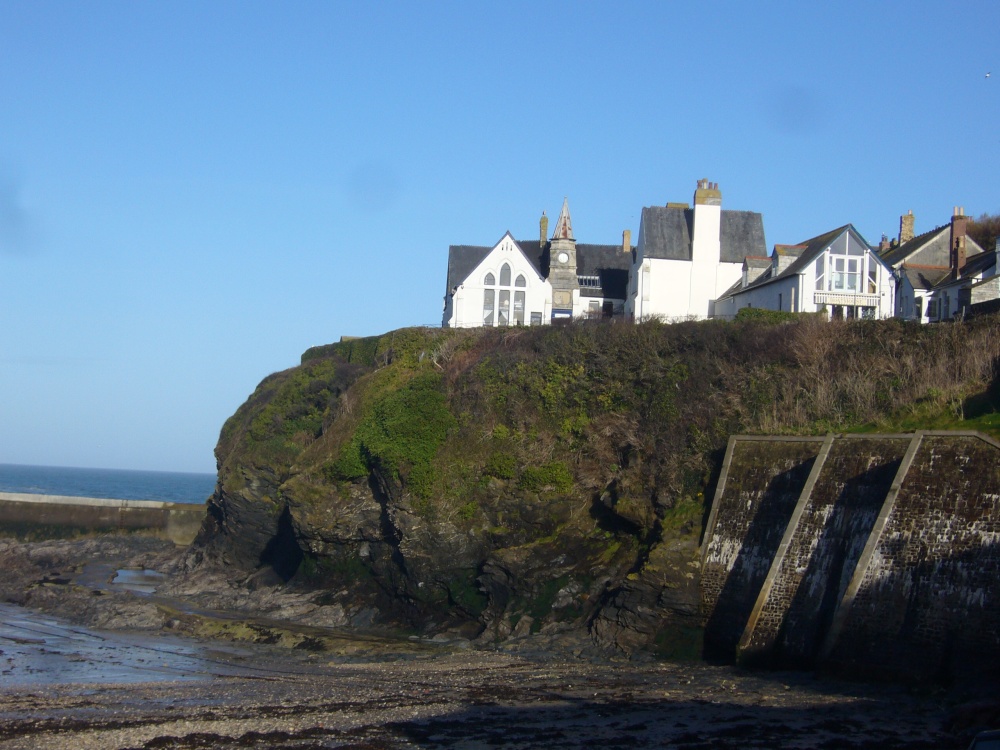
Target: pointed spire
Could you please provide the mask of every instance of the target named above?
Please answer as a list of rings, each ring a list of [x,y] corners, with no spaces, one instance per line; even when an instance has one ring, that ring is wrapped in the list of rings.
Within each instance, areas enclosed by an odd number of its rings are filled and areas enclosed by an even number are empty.
[[[555,225],[555,227],[551,240],[566,239],[574,240],[571,223],[570,215],[568,205],[568,198],[564,198],[564,202],[559,216]]]

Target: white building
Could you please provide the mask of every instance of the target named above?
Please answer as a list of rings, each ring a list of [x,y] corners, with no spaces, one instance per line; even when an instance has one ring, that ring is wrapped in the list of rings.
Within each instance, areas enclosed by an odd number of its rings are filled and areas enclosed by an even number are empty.
[[[667,320],[704,319],[715,315],[714,302],[741,277],[746,257],[767,255],[761,214],[747,211],[722,210],[721,193],[716,183],[700,180],[694,195],[694,209],[683,203],[669,203],[665,206],[646,207],[642,211],[638,242],[630,272],[625,313],[637,320],[656,318]]]
[[[746,258],[742,278],[716,301],[715,310],[716,317],[732,318],[740,309],[751,307],[782,311],[811,313],[824,312],[832,319],[873,318],[892,317],[895,307],[895,277],[893,271],[868,244],[852,225],[848,224],[797,245],[776,245],[766,269],[756,258]]]
[[[548,220],[543,212],[538,241],[518,241],[508,232],[492,247],[463,245],[450,247],[443,319],[444,327],[466,327],[549,324],[553,319],[592,316],[609,316],[622,313],[633,248],[630,244],[630,232],[624,231],[622,245],[596,245],[577,243],[573,233],[568,201],[565,200],[551,238],[546,240]]]

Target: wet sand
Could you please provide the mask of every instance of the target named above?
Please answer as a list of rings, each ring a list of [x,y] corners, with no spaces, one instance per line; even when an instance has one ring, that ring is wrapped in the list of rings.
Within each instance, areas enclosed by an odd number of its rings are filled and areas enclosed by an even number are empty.
[[[544,641],[527,639],[501,650],[462,642],[442,643],[339,635],[318,646],[319,638],[292,640],[299,648],[182,636],[147,613],[157,609],[149,595],[158,578],[141,570],[159,559],[147,548],[137,571],[117,577],[117,548],[92,545],[82,548],[44,546],[7,548],[8,570],[17,562],[28,590],[27,600],[50,608],[44,613],[10,604],[0,604],[0,749],[251,748],[580,748],[584,747],[761,748],[965,748],[974,723],[995,718],[977,716],[954,725],[956,697],[943,692],[822,680],[803,673],[753,673],[711,665],[576,658],[548,649]],[[90,627],[84,626],[72,613],[89,613]],[[71,568],[83,549],[89,564]],[[114,630],[103,629],[101,622],[116,622]],[[139,630],[126,623],[151,622]]]
[[[145,633],[109,633],[89,630],[7,606],[0,608],[0,656],[6,671],[0,691],[0,748],[99,750],[115,748],[282,748],[542,747],[811,748],[963,748],[962,739],[942,731],[948,714],[939,697],[911,694],[901,688],[818,681],[800,674],[750,674],[708,665],[601,663],[467,649],[378,662],[331,660],[331,656],[262,645],[233,645]],[[30,670],[19,668],[31,660],[17,652],[31,646],[50,652]]]

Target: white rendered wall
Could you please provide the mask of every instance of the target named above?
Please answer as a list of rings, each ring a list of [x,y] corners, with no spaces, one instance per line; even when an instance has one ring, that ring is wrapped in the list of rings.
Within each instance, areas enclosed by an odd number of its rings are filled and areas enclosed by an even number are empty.
[[[637,291],[633,301],[635,320],[658,318],[667,320],[684,319],[690,316],[691,262],[647,258],[638,266],[637,281]]]
[[[530,325],[531,313],[539,313],[543,324],[551,323],[551,310],[552,288],[548,281],[541,278],[511,237],[507,234],[457,289],[452,296],[450,310],[446,307],[445,314],[451,316],[445,322],[449,327],[464,328],[483,326],[485,290],[489,288],[500,290],[498,283],[488,288],[484,282],[487,274],[492,273],[495,280],[499,283],[501,266],[506,262],[511,268],[511,285],[502,288],[511,291],[511,318],[513,318],[513,296],[516,291],[525,291],[524,325]],[[519,274],[527,280],[524,288],[515,287],[514,282]],[[499,290],[494,299],[494,309],[499,305]]]

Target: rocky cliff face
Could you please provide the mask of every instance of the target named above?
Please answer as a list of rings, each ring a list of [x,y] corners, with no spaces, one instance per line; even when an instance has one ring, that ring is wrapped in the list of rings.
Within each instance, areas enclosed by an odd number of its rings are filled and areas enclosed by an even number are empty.
[[[602,648],[696,657],[701,653],[697,555],[706,507],[728,434],[741,431],[829,429],[881,418],[932,392],[942,405],[986,387],[992,370],[970,364],[965,379],[930,383],[926,369],[891,372],[894,381],[839,384],[844,367],[865,373],[890,345],[930,360],[969,357],[970,345],[1000,339],[990,327],[969,328],[960,339],[918,329],[910,333],[894,323],[851,326],[804,322],[789,324],[584,325],[500,331],[405,330],[308,351],[299,367],[268,377],[222,429],[217,451],[219,481],[193,555],[253,574],[275,574],[290,585],[322,589],[324,603],[341,607],[348,622],[359,627],[380,627],[499,640],[535,633]]]

